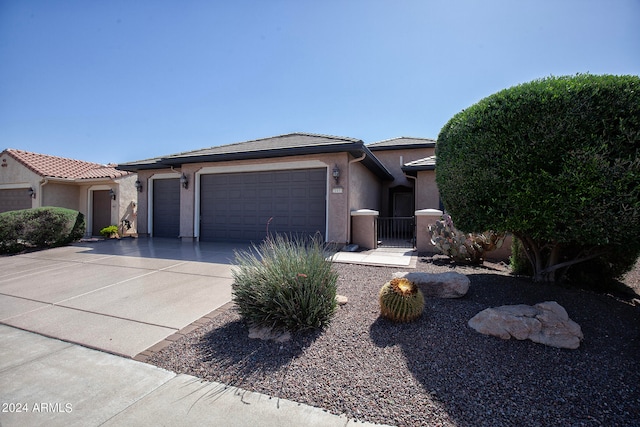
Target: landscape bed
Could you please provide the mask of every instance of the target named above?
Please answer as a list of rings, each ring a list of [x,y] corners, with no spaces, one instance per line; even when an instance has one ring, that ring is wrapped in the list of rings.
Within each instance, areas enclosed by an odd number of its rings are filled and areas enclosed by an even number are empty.
[[[413,323],[395,324],[379,317],[378,291],[398,268],[335,264],[338,274],[338,293],[348,297],[348,304],[339,307],[329,327],[322,331],[294,335],[290,341],[282,343],[248,338],[248,330],[234,310],[225,311],[207,324],[154,355],[148,362],[169,370],[311,405],[361,421],[402,426],[586,426],[597,425],[640,426],[640,310],[628,295],[613,295],[533,283],[529,279],[512,276],[503,264],[486,263],[483,267],[454,266],[443,256],[419,257],[415,271],[434,272],[457,271],[468,275],[471,283],[468,294],[460,299],[426,298],[424,315]],[[466,325],[469,319],[485,308],[513,304],[535,304],[544,301],[557,301],[581,327],[585,337],[578,350],[557,349],[528,341],[505,340],[477,333]],[[639,264],[623,281],[633,290],[640,291]]]

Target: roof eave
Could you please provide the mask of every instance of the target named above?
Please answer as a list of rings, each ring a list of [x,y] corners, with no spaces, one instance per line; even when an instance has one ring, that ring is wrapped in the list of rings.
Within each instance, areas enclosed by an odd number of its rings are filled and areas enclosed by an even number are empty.
[[[437,145],[435,142],[433,143],[427,143],[411,144],[391,146],[373,146],[367,147],[372,151],[386,151],[397,150],[410,149],[433,148]]]

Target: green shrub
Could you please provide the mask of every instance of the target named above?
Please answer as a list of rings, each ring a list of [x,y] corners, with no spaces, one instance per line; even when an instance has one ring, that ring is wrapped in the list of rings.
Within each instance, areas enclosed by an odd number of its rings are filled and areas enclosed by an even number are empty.
[[[522,84],[493,94],[455,115],[442,129],[438,137],[436,179],[444,206],[454,219],[457,227],[467,232],[491,229],[508,231],[520,239],[532,265],[534,280],[553,282],[580,268],[574,264],[590,262],[601,256],[612,258],[622,248],[627,254],[638,254],[640,247],[640,77],[580,74],[575,76],[551,77]],[[624,256],[615,262],[621,265],[610,271],[622,271],[633,266],[632,256]]]
[[[513,237],[512,241],[511,250],[511,254],[509,258],[510,262],[510,267],[513,274],[522,275],[531,275],[532,273],[531,265],[527,257],[525,252],[521,241],[517,238]]]
[[[106,227],[105,227],[100,230],[100,234],[105,237],[109,237],[118,233],[118,227],[115,225],[111,225]]]
[[[0,214],[0,253],[15,253],[27,248],[40,248],[60,246],[65,245],[80,239],[84,235],[85,229],[84,215],[77,211],[65,208],[51,207],[42,207],[15,211],[11,211]]]
[[[278,330],[298,331],[324,327],[328,324],[336,309],[337,274],[328,260],[327,248],[318,238],[308,239],[296,239],[280,235],[268,238],[258,246],[254,245],[252,250],[235,252],[236,267],[232,271],[234,282],[232,286],[233,299],[240,314],[247,323],[252,326],[268,327]]]

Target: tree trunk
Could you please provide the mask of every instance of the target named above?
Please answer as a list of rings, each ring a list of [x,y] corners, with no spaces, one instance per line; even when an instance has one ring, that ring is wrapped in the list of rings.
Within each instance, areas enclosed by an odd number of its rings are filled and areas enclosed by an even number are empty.
[[[539,242],[527,236],[514,233],[514,235],[522,241],[525,253],[531,264],[533,273],[532,278],[534,282],[549,283],[555,283],[557,280],[557,271],[565,269],[571,266],[600,256],[605,253],[601,251],[597,251],[588,255],[583,253],[578,254],[574,258],[567,261],[561,262],[563,245],[556,242]]]

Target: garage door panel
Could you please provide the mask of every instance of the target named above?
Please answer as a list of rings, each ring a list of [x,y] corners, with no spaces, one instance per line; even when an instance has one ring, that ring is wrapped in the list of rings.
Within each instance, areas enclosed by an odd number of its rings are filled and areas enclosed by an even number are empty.
[[[266,237],[267,229],[272,233],[303,234],[314,234],[319,231],[324,235],[326,224],[326,169],[310,169],[304,170],[257,172],[246,173],[205,175],[201,175],[201,217],[200,240],[259,241]],[[235,202],[237,198],[243,201],[239,207]],[[220,191],[223,186],[227,193]]]
[[[27,188],[22,188],[20,189],[6,189],[0,190],[0,213],[9,211],[26,209],[30,209],[32,206],[32,200]]]
[[[153,181],[153,237],[170,237],[172,238],[179,237],[180,231],[180,184],[179,179],[157,179]]]

